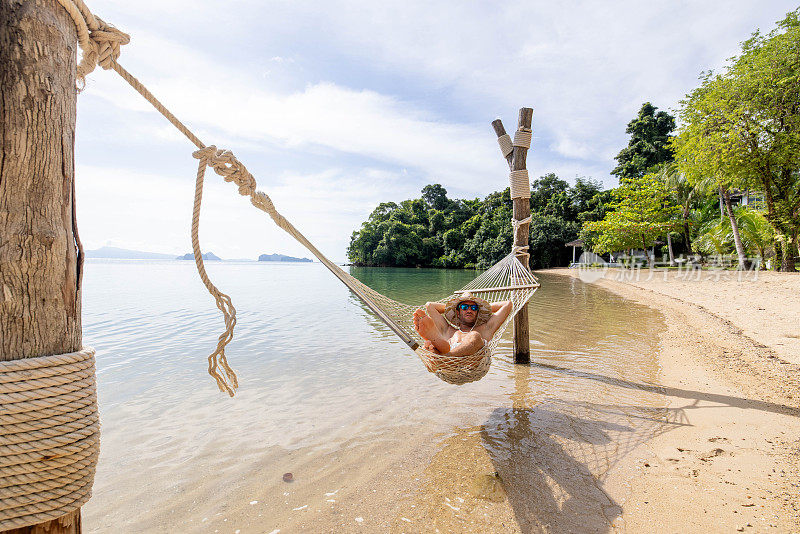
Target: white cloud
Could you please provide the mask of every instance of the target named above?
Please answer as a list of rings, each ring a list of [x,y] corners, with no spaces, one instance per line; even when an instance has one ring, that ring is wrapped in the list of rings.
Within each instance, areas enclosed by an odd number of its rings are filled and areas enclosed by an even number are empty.
[[[227,3],[223,11],[215,4],[176,2],[167,5],[150,0],[134,3],[92,2],[97,14],[132,34],[132,43],[124,48],[121,61],[206,142],[233,149],[287,213],[297,216],[325,250],[341,260],[350,234],[378,202],[416,196],[424,183],[441,182],[453,196],[481,196],[505,186],[506,167],[498,152],[488,122],[498,115],[512,131],[518,106],[534,107],[534,146],[528,158],[533,177],[552,171],[567,179],[586,174],[613,184],[607,173],[614,165],[613,156],[626,144],[625,126],[645,100],[669,109],[693,86],[701,69],[719,68],[756,26],[768,28],[794,5],[783,0],[759,4],[746,1],[652,4],[627,0],[613,3],[579,2],[434,3],[417,1],[369,3],[335,0],[323,3],[238,1]],[[164,183],[174,183],[176,199],[185,196],[188,145],[137,95],[110,72],[93,73],[80,105],[82,132],[93,131],[79,151],[80,168],[113,173],[131,195],[126,209],[132,217],[147,200],[165,195]],[[245,215],[242,238],[208,228],[207,243],[226,255],[251,255],[249,229],[263,224]],[[136,239],[122,223],[88,215],[98,241]],[[232,210],[241,212],[241,202],[210,200],[208,218],[224,228]],[[166,215],[174,205],[153,199],[156,219],[169,228],[179,223]],[[276,237],[265,233],[275,252],[301,252]],[[177,239],[153,231],[152,239],[180,249]],[[108,163],[112,154],[128,163]],[[96,178],[94,187],[107,187]]]
[[[141,47],[156,58],[151,67],[158,75],[149,85],[160,100],[191,128],[200,126],[210,132],[205,142],[217,142],[220,133],[236,143],[262,143],[297,150],[318,146],[349,154],[376,159],[387,164],[417,169],[426,176],[459,181],[464,189],[482,190],[486,174],[503,168],[502,159],[497,156],[490,129],[432,119],[413,106],[393,96],[369,90],[356,90],[325,82],[309,85],[299,92],[280,93],[247,74],[217,65],[188,49],[147,35]],[[152,111],[147,103],[118,80],[109,80],[107,72],[92,76],[85,95],[108,101],[129,111]],[[158,50],[168,50],[176,56],[167,64],[159,62]],[[144,127],[151,130],[158,123],[157,137],[163,137],[162,118]],[[207,73],[213,73],[211,80],[206,82]],[[169,140],[178,140],[179,136],[171,135]]]
[[[92,249],[107,245],[156,252],[182,254],[191,250],[190,228],[194,191],[194,176],[173,176],[150,174],[121,169],[81,165],[77,169],[78,222],[85,248]],[[401,185],[401,176],[389,177],[386,171],[371,169],[356,173],[341,169],[330,169],[318,174],[306,175],[284,174],[278,177],[268,193],[279,211],[331,260],[342,261],[351,233],[371,210],[389,194],[393,199],[410,193],[402,187],[386,187],[382,181]],[[214,252],[224,258],[256,258],[259,254],[277,252],[300,256],[311,256],[305,248],[275,225],[268,215],[254,208],[246,197],[240,196],[235,186],[225,182],[209,169],[205,177],[199,235],[202,249]]]

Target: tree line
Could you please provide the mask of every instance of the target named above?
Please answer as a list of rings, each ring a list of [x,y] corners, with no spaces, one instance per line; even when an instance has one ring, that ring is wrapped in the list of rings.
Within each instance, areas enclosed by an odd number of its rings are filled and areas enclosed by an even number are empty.
[[[382,266],[460,268],[487,267],[503,258],[511,251],[513,240],[512,219],[512,202],[509,189],[492,193],[483,199],[449,199],[445,188],[438,183],[423,187],[421,198],[381,203],[357,231],[353,232],[347,254],[353,264],[367,266]],[[531,187],[530,260],[532,269],[562,265],[568,256],[564,244],[577,238],[583,222],[602,219],[609,196],[599,182],[579,177],[573,187],[551,172],[532,182]]]
[[[673,136],[675,118],[647,103],[627,127],[632,139],[616,158],[619,164],[612,172],[620,178],[620,187],[613,191],[611,207],[603,220],[585,224],[581,233],[586,243],[599,252],[651,247],[663,239],[673,261],[673,237],[683,252],[702,255],[735,254],[739,268],[746,268],[750,258],[759,257],[783,271],[795,271],[800,248],[797,235],[800,230],[800,9],[790,12],[767,35],[756,31],[720,73],[703,72],[700,85],[681,100],[678,115],[680,125]]]
[[[564,245],[580,236],[586,249],[601,253],[654,249],[672,264],[680,253],[703,259],[715,255],[735,255],[739,268],[745,268],[754,256],[782,271],[795,271],[800,246],[800,8],[790,13],[767,35],[756,31],[720,73],[704,72],[699,86],[682,99],[676,117],[646,101],[628,126],[629,144],[618,153],[612,174],[619,178],[619,186],[607,192],[591,178],[579,178],[573,187],[550,172],[531,183],[530,263],[533,269],[567,264],[571,253]],[[421,198],[380,204],[352,236],[347,255],[353,264],[371,266],[425,266],[454,268],[490,266],[512,249],[512,205],[508,189],[474,200],[450,199],[441,184],[423,187]]]

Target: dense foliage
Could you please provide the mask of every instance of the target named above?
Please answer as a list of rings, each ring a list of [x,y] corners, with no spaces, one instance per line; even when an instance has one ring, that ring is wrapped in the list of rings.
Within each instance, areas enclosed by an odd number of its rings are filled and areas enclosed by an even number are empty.
[[[626,132],[631,135],[628,145],[615,157],[619,165],[610,172],[619,177],[621,183],[633,178],[640,178],[656,166],[673,161],[673,153],[671,145],[671,134],[675,128],[675,120],[673,116],[663,111],[655,112],[658,108],[647,102],[642,105],[637,117],[630,121],[627,126]]]
[[[491,265],[509,253],[512,247],[512,204],[509,189],[491,194],[484,199],[465,200],[448,198],[446,191],[439,183],[423,187],[421,198],[402,201],[381,203],[352,235],[348,253],[349,260],[356,265],[375,266],[422,266],[459,268]],[[564,265],[572,253],[564,244],[575,239],[583,222],[602,219],[609,196],[597,182],[579,177],[574,187],[550,173],[534,181],[531,187],[530,263],[532,268]]]
[[[788,14],[767,36],[757,32],[743,44],[741,55],[732,58],[722,74],[705,73],[700,86],[687,96],[680,111],[682,126],[675,143],[678,167],[694,181],[712,176],[721,188],[736,187],[754,187],[765,195],[766,217],[775,230],[775,249],[782,261],[783,270],[795,271],[794,257],[798,252],[798,233],[800,229],[800,8]]]
[[[586,231],[584,235],[586,241],[591,239],[594,251],[602,253],[633,249],[646,249],[654,245],[657,240],[677,227],[680,210],[662,178],[656,174],[648,174],[639,178],[630,178],[622,185],[612,191],[613,201],[608,212],[601,221],[587,222],[584,226]]]

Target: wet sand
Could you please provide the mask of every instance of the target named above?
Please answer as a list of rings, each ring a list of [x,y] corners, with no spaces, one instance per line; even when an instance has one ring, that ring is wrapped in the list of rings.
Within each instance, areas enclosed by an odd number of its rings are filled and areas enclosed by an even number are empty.
[[[652,438],[636,462],[637,475],[630,481],[621,514],[626,532],[800,532],[800,372],[800,274],[760,273],[757,279],[738,280],[735,274],[718,279],[714,276],[688,280],[660,273],[649,279],[646,271],[637,278],[610,271],[593,283],[631,300],[662,311],[668,328],[659,335],[661,372],[660,383],[664,388],[669,410],[682,425]],[[544,272],[579,277],[578,270],[554,269]]]

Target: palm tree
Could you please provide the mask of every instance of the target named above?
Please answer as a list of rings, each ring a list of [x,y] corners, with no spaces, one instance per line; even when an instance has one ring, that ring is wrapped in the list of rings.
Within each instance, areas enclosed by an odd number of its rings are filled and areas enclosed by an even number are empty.
[[[739,206],[734,210],[744,246],[746,247],[751,254],[755,253],[763,259],[769,246],[773,243],[775,232],[773,227],[763,214],[759,211],[742,206]]]
[[[666,185],[673,193],[676,201],[681,208],[683,233],[687,248],[688,254],[692,254],[692,250],[688,219],[690,213],[692,201],[697,192],[696,188],[688,181],[685,174],[678,171],[677,167],[674,163],[670,163],[663,166],[659,171],[659,175],[664,181]],[[668,241],[671,241],[668,235]]]
[[[690,230],[690,222],[692,207],[698,200],[714,191],[716,183],[712,178],[706,178],[690,181],[684,172],[681,172],[675,163],[670,163],[662,166],[659,171],[659,175],[673,194],[676,201],[681,208],[683,237],[686,243],[688,254],[693,254]]]

